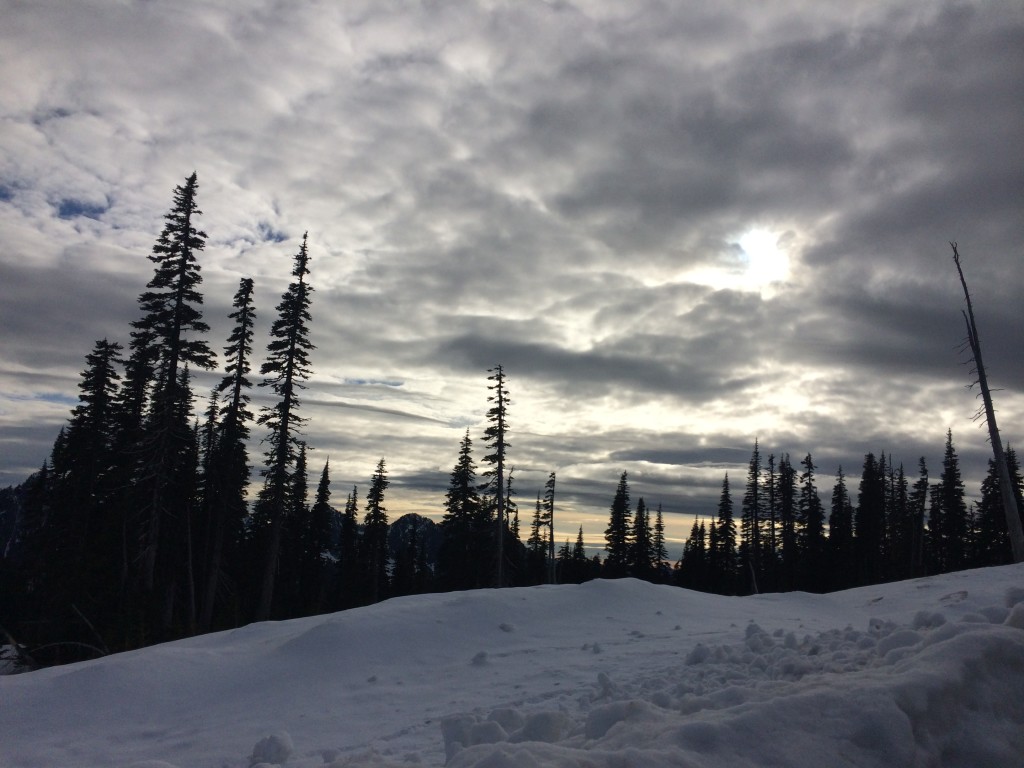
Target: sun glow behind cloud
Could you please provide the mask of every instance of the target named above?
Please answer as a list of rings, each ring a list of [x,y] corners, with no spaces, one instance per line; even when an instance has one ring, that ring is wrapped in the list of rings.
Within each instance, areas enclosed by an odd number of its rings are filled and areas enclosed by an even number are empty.
[[[792,239],[763,228],[753,228],[746,231],[734,241],[729,242],[725,255],[714,266],[702,266],[679,275],[677,280],[706,286],[719,290],[734,290],[760,293],[763,298],[773,298],[781,284],[785,283],[790,277],[790,253],[784,242]]]

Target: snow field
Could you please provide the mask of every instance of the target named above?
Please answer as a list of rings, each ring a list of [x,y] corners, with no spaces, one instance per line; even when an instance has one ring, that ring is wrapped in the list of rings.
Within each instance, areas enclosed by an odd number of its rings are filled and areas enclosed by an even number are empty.
[[[569,586],[480,591],[401,598],[358,610],[285,622],[269,622],[32,674],[0,677],[0,767],[111,766],[142,768],[358,767],[450,766],[454,768],[565,767],[883,766],[1011,768],[1024,765],[1024,566],[1005,566],[823,595],[792,593],[729,599],[626,579]]]

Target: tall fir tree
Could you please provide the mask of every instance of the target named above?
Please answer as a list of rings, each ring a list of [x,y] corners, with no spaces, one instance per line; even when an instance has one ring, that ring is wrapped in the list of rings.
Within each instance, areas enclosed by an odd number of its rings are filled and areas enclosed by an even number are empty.
[[[652,537],[652,551],[654,563],[656,571],[656,581],[660,583],[663,578],[668,558],[668,554],[665,542],[665,529],[662,505],[658,503]]]
[[[908,501],[909,510],[908,515],[911,521],[911,533],[910,550],[911,556],[910,573],[913,577],[924,575],[928,558],[926,554],[926,539],[925,522],[927,514],[929,498],[929,475],[925,458],[921,457],[919,461],[919,471],[918,478],[912,487]]]
[[[545,485],[544,491],[542,523],[547,527],[547,542],[548,584],[557,582],[555,563],[554,528],[556,473],[551,471]]]
[[[715,533],[714,538],[715,551],[711,558],[714,570],[709,575],[711,590],[721,594],[735,594],[737,581],[738,560],[734,511],[727,473],[723,480],[718,506],[718,513],[714,528]]]
[[[627,575],[631,558],[630,546],[631,512],[627,471],[624,471],[620,477],[610,509],[609,523],[605,533],[607,555],[604,565],[606,576],[613,578]]]
[[[332,607],[343,608],[353,607],[359,603],[359,554],[358,487],[353,485],[352,492],[348,494],[339,525],[337,551],[338,562],[336,595]]]
[[[186,542],[167,540],[170,530],[185,536],[188,532],[170,516],[180,514],[176,505],[187,492],[194,468],[187,463],[192,435],[189,423],[192,394],[182,369],[190,365],[209,370],[214,364],[214,354],[203,337],[210,329],[202,319],[201,271],[197,257],[205,247],[206,234],[196,227],[200,212],[196,200],[198,184],[195,172],[173,192],[173,205],[149,257],[155,273],[138,300],[143,317],[132,323],[132,354],[126,382],[135,390],[125,395],[125,408],[140,414],[147,389],[150,394],[141,432],[133,425],[125,427],[140,439],[132,449],[137,460],[134,503],[140,514],[137,520],[141,550],[133,560],[138,564],[136,587],[142,592],[149,625],[158,637],[171,637],[176,591],[172,584],[178,581],[183,565],[174,553],[187,549]]]
[[[542,583],[547,579],[548,567],[548,554],[547,531],[543,519],[543,509],[542,494],[538,492],[533,516],[531,521],[530,534],[527,540],[527,582],[534,585]]]
[[[387,510],[384,504],[385,492],[389,484],[386,469],[385,460],[381,458],[372,477],[366,500],[362,537],[360,541],[360,555],[362,574],[365,586],[364,593],[366,601],[372,604],[388,597],[389,577],[388,521]]]
[[[762,567],[764,574],[763,582],[766,591],[779,591],[779,546],[778,542],[779,526],[779,476],[775,454],[771,453],[765,463],[763,490],[762,498],[764,513],[764,560]]]
[[[53,455],[53,516],[49,524],[56,534],[56,547],[50,554],[66,572],[68,585],[74,585],[81,603],[83,595],[91,595],[93,600],[116,602],[118,583],[110,579],[121,571],[114,566],[121,560],[121,511],[115,503],[116,489],[124,480],[111,472],[116,467],[115,446],[115,401],[118,389],[121,345],[104,339],[97,342],[86,359],[86,366],[79,384],[79,403],[72,411],[68,425]]]
[[[939,505],[941,512],[933,533],[933,540],[935,548],[936,564],[940,572],[945,572],[963,569],[967,563],[967,511],[964,486],[959,467],[959,459],[953,443],[951,430],[948,430],[940,479]]]
[[[755,441],[748,467],[747,478],[741,508],[740,543],[739,551],[741,575],[741,581],[749,584],[752,591],[758,591],[758,583],[762,576],[762,529],[764,514],[761,483],[762,469],[759,446],[759,441]]]
[[[643,497],[638,500],[633,519],[633,523],[630,538],[630,571],[635,577],[647,580],[651,579],[654,572],[654,558],[652,533],[648,508]]]
[[[888,543],[887,552],[889,557],[888,572],[890,578],[900,580],[910,578],[912,574],[914,523],[910,502],[908,482],[903,465],[896,468],[890,455],[889,464],[889,476],[887,500],[888,514],[887,518],[888,528],[887,537]]]
[[[297,532],[300,544],[299,583],[299,592],[303,614],[315,614],[325,611],[329,584],[324,556],[330,551],[332,530],[332,522],[336,513],[330,505],[331,494],[329,461],[325,461],[318,483],[313,503],[310,509],[307,525]]]
[[[505,486],[505,466],[509,445],[506,438],[508,429],[507,412],[510,400],[503,368],[500,364],[489,370],[488,381],[492,382],[487,389],[493,393],[486,399],[492,404],[486,415],[488,425],[485,429],[483,438],[489,452],[484,457],[482,462],[489,467],[481,474],[485,484],[482,489],[485,509],[493,510],[493,518],[495,549],[495,586],[501,587],[506,585],[506,532],[508,525]]]
[[[242,572],[241,555],[245,523],[248,513],[246,498],[251,471],[247,446],[253,414],[249,408],[251,384],[250,379],[253,331],[256,315],[253,303],[254,281],[250,278],[242,278],[233,301],[233,311],[228,315],[235,323],[225,346],[226,374],[215,389],[216,394],[224,399],[220,406],[218,423],[207,448],[204,508],[208,517],[209,540],[205,560],[206,577],[199,630],[204,631],[211,629],[222,577],[226,572],[237,588]]]
[[[74,643],[83,643],[79,649],[114,647],[119,612],[122,570],[121,513],[113,492],[123,480],[112,473],[115,424],[114,410],[121,346],[104,339],[95,343],[81,375],[78,404],[72,411],[68,425],[60,430],[48,462],[23,484],[24,494],[15,534],[0,558],[16,568],[19,576],[10,587],[12,604],[7,618],[23,622],[10,629],[28,642],[61,650],[61,660],[72,661],[94,655],[91,651],[76,655]]]
[[[1007,526],[1001,492],[1001,478],[994,459],[988,459],[988,471],[981,485],[981,496],[977,510],[977,529],[972,560],[973,564],[980,567],[1013,563],[1013,554]],[[1024,478],[1014,448],[1007,446],[1004,455],[1008,468],[1012,486],[1017,497],[1017,508],[1024,511]]]
[[[778,575],[776,579],[777,588],[783,591],[792,590],[797,586],[799,557],[796,534],[797,496],[797,474],[788,453],[781,455],[779,462],[778,476],[779,554]]]
[[[472,455],[472,442],[468,429],[461,442],[457,459],[451,473],[444,503],[445,510],[441,524],[442,541],[438,557],[438,581],[443,589],[467,589],[483,587],[491,583],[493,578],[493,540],[489,516],[478,491],[476,468]]]
[[[856,572],[854,566],[853,520],[853,509],[844,473],[841,466],[837,470],[836,479],[833,488],[829,521],[829,535],[828,539],[831,564],[829,571],[829,584],[832,590],[846,589],[856,584]]]
[[[859,489],[858,504],[854,517],[854,550],[858,565],[858,584],[868,584],[875,583],[883,577],[883,550],[886,524],[885,503],[884,463],[880,466],[873,453],[868,453],[865,457]]]
[[[281,547],[289,506],[290,476],[295,463],[300,431],[305,419],[299,415],[300,402],[299,395],[311,373],[309,354],[315,347],[309,339],[310,307],[313,288],[307,282],[309,270],[308,234],[304,234],[302,243],[293,261],[292,280],[277,307],[278,316],[272,324],[266,359],[260,369],[264,378],[260,385],[270,387],[279,400],[274,405],[264,407],[257,422],[268,428],[265,480],[256,505],[257,534],[264,565],[259,590],[259,598],[255,614],[258,621],[270,618]]]
[[[305,535],[310,519],[310,507],[308,503],[309,483],[306,442],[299,440],[297,448],[295,463],[289,478],[288,502],[283,533],[278,579],[280,595],[279,614],[282,618],[293,618],[305,614],[304,597],[301,584],[304,561]]]
[[[709,553],[709,547],[707,530],[703,521],[695,517],[688,537],[684,544],[680,559],[675,568],[674,581],[677,586],[695,590],[706,591],[708,587]],[[717,545],[717,536],[716,541],[711,544]]]
[[[823,592],[827,590],[826,572],[826,540],[824,528],[824,511],[818,493],[814,476],[815,466],[809,452],[801,463],[804,470],[800,477],[801,486],[798,504],[797,525],[797,543],[801,558],[800,579],[801,590],[812,592]]]

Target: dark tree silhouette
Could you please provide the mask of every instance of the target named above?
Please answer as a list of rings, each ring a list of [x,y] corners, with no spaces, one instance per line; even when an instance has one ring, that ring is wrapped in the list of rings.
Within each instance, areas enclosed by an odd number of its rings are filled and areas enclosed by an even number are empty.
[[[389,560],[388,535],[388,518],[384,500],[385,492],[389,484],[386,471],[385,459],[381,458],[371,480],[370,488],[367,494],[362,536],[360,542],[360,556],[365,584],[365,596],[369,603],[375,603],[387,597],[389,584],[388,571]]]
[[[312,288],[307,282],[309,257],[306,233],[294,260],[292,274],[293,279],[277,307],[278,315],[272,326],[267,359],[261,367],[261,374],[266,377],[259,386],[269,386],[279,398],[275,405],[264,408],[258,421],[269,428],[265,482],[256,505],[257,524],[260,528],[264,565],[256,614],[256,620],[265,620],[270,617],[283,533],[289,506],[290,474],[295,463],[300,431],[305,419],[299,416],[299,394],[310,374],[309,352],[316,348],[309,340],[310,308]]]
[[[505,548],[507,521],[505,482],[505,464],[509,445],[506,438],[508,428],[507,409],[510,402],[503,367],[498,365],[489,370],[488,381],[494,382],[487,388],[494,393],[486,399],[493,404],[487,413],[488,425],[484,432],[484,442],[490,452],[482,460],[489,468],[481,474],[485,481],[483,489],[485,507],[493,509],[496,570],[495,583],[498,587],[505,586],[506,554]]]
[[[214,364],[214,354],[201,336],[209,331],[200,311],[203,300],[198,288],[202,280],[197,256],[205,247],[206,234],[194,226],[201,212],[196,204],[197,176],[194,172],[183,185],[175,187],[173,207],[165,217],[166,222],[149,258],[155,265],[153,277],[138,300],[143,316],[133,323],[133,354],[128,382],[135,389],[124,399],[131,409],[140,408],[146,384],[140,377],[152,375],[154,380],[142,437],[137,450],[136,497],[142,512],[137,584],[151,606],[160,603],[160,632],[168,632],[181,564],[175,553],[183,548],[183,541],[170,541],[162,527],[168,521],[179,536],[189,533],[179,517],[182,500],[189,494],[195,468],[189,464],[191,430],[189,426],[192,394],[183,368],[192,365],[209,370]]]
[[[627,471],[621,475],[610,509],[609,523],[605,534],[607,556],[604,564],[605,574],[612,578],[626,575],[631,561],[630,543],[631,514]]]

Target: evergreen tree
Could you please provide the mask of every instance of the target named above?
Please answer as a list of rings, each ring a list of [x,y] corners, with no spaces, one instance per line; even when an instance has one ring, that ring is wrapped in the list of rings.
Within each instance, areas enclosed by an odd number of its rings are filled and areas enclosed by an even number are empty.
[[[362,536],[360,544],[363,577],[366,585],[365,595],[369,603],[375,603],[388,597],[389,576],[388,547],[388,522],[387,511],[384,505],[384,495],[389,483],[386,472],[385,462],[382,457],[372,478],[370,488],[367,494]]]
[[[873,581],[884,581],[889,579],[890,547],[889,537],[891,510],[889,503],[892,496],[890,478],[890,463],[887,459],[886,453],[884,451],[879,454],[877,465],[877,473],[881,488],[882,506],[883,513],[881,519],[881,542],[877,562],[878,571]]]
[[[764,515],[763,502],[761,492],[761,461],[758,441],[756,439],[749,464],[746,485],[741,507],[741,522],[740,531],[741,541],[739,551],[740,557],[741,581],[750,583],[754,592],[758,590],[758,581],[762,575],[762,526]]]
[[[703,522],[695,517],[688,538],[684,544],[681,556],[676,567],[675,582],[678,586],[695,590],[707,591],[708,586],[709,550],[707,531]],[[717,535],[716,540],[713,544],[717,546]]]
[[[253,414],[249,409],[251,383],[248,378],[251,368],[252,342],[255,311],[253,304],[253,279],[243,278],[234,297],[233,310],[228,317],[236,322],[225,346],[226,374],[214,391],[225,398],[219,412],[220,420],[208,441],[204,505],[208,518],[209,542],[207,547],[205,588],[200,624],[200,631],[207,631],[211,626],[222,573],[233,575],[236,584],[241,571],[241,548],[248,511],[246,500],[250,469],[247,446]]]
[[[771,453],[766,461],[765,478],[763,486],[764,530],[764,561],[762,565],[764,573],[764,591],[777,591],[779,586],[779,546],[778,542],[779,522],[779,477],[775,455]]]
[[[797,525],[797,546],[801,556],[802,566],[801,588],[806,591],[823,592],[826,587],[826,564],[825,560],[826,544],[824,529],[824,513],[814,479],[815,466],[809,452],[800,464],[805,468],[800,478],[801,484],[798,506]]]
[[[484,479],[483,493],[487,501],[484,507],[493,507],[494,523],[494,540],[496,544],[496,586],[501,587],[505,585],[505,577],[506,555],[505,546],[507,518],[504,470],[508,446],[506,436],[508,428],[507,417],[507,410],[510,400],[506,385],[505,376],[502,365],[498,365],[489,370],[488,381],[494,382],[487,388],[494,393],[488,397],[488,402],[493,404],[487,413],[488,426],[484,432],[484,442],[490,452],[483,458],[483,462],[490,467],[481,474]]]
[[[492,582],[493,544],[489,516],[477,490],[475,464],[472,457],[472,443],[468,429],[461,443],[457,460],[451,474],[444,504],[445,510],[441,525],[442,543],[438,557],[439,581],[443,589],[468,589],[482,587]]]
[[[797,572],[799,559],[796,532],[796,497],[797,473],[791,463],[789,454],[785,454],[780,457],[778,483],[779,530],[780,546],[778,586],[782,591],[794,589],[798,578]]]
[[[874,584],[882,578],[882,552],[884,543],[885,521],[885,490],[884,477],[873,453],[868,453],[865,457],[859,489],[858,505],[854,518],[854,549],[858,564],[859,575],[858,584]]]
[[[119,489],[124,483],[124,477],[118,474],[116,398],[121,345],[105,340],[98,341],[86,360],[87,366],[79,386],[79,405],[72,411],[63,451],[64,469],[54,487],[54,505],[69,524],[64,530],[66,547],[64,556],[51,549],[49,556],[63,561],[67,584],[76,587],[72,605],[92,616],[92,622],[104,636],[104,646],[114,645],[113,628],[117,626],[125,571],[123,542],[124,510],[119,503]],[[55,519],[58,530],[62,525]]]
[[[656,515],[652,538],[652,553],[657,573],[657,577],[656,581],[660,583],[663,579],[664,570],[668,559],[668,555],[665,543],[665,531],[663,513],[661,504],[659,503],[656,513]]]
[[[951,430],[948,430],[943,461],[943,468],[940,478],[940,494],[939,499],[941,514],[936,537],[938,564],[943,572],[963,569],[967,563],[967,512],[964,486],[961,478],[958,456],[953,445]]]
[[[584,543],[582,526],[580,526],[575,542],[568,551],[567,556],[561,560],[556,553],[555,561],[557,573],[556,581],[560,583],[567,583],[572,584],[581,583],[589,579],[592,566],[586,555]]]
[[[506,583],[517,585],[521,583],[526,553],[520,537],[520,525],[518,505],[515,500],[514,479],[515,466],[510,466],[507,473],[505,488],[505,514],[507,523],[504,534],[504,545],[506,569]]]
[[[583,562],[587,561],[587,558],[585,549],[582,525],[579,525],[577,538],[573,548],[572,557],[575,562]]]
[[[832,561],[830,572],[830,585],[833,590],[847,589],[856,583],[856,575],[854,567],[853,510],[841,465],[837,472],[836,479],[833,489],[829,522],[829,550]]]
[[[115,443],[115,407],[121,346],[105,339],[97,342],[89,355],[79,385],[79,403],[72,411],[69,423],[56,442],[52,454],[53,466],[48,478],[48,505],[51,510],[47,520],[47,570],[56,574],[55,585],[62,596],[52,595],[57,601],[56,611],[66,611],[73,605],[88,612],[101,627],[114,618],[111,614],[118,602],[122,556],[121,537],[123,512],[117,503],[116,490],[124,480],[111,472],[116,468]]]
[[[920,457],[919,462],[919,476],[913,487],[908,500],[908,516],[911,524],[910,547],[911,556],[910,571],[910,576],[922,576],[925,572],[925,545],[926,541],[925,530],[925,522],[929,493],[929,477],[925,457]]]
[[[737,556],[736,531],[733,508],[727,473],[723,481],[718,507],[718,517],[715,526],[715,552],[713,557],[714,571],[708,575],[711,580],[710,587],[713,591],[722,594],[734,594],[736,589],[738,560]]]
[[[556,477],[555,472],[551,472],[545,484],[543,506],[542,522],[547,528],[547,542],[548,582],[553,584],[557,581],[556,577],[554,539],[554,508]]]
[[[339,528],[337,552],[338,562],[338,581],[335,605],[340,608],[348,608],[357,605],[359,601],[359,564],[358,560],[359,542],[358,505],[358,489],[354,485],[352,491],[347,497]]]
[[[718,530],[717,517],[713,516],[707,524],[707,529],[705,538],[706,546],[705,554],[703,559],[705,567],[701,575],[703,579],[700,586],[693,585],[692,588],[710,592],[719,592],[722,588],[722,576],[724,563],[721,562],[722,548]]]
[[[427,590],[430,584],[430,571],[426,558],[428,527],[432,525],[430,520],[413,512],[398,519],[391,527],[389,538],[394,566],[391,581],[391,594],[396,595],[420,594]]]
[[[140,565],[136,582],[154,617],[159,616],[158,631],[167,636],[174,609],[176,589],[172,586],[181,576],[180,569],[187,564],[175,554],[188,550],[190,542],[169,540],[168,534],[187,535],[189,530],[179,525],[180,503],[194,481],[194,467],[188,463],[193,436],[189,424],[192,395],[184,369],[191,364],[206,370],[214,366],[214,356],[203,336],[209,329],[200,312],[203,299],[198,289],[202,280],[197,255],[204,249],[206,234],[195,227],[200,211],[196,203],[197,179],[195,172],[182,185],[175,188],[173,206],[149,258],[154,264],[154,275],[139,298],[142,317],[134,323],[130,384],[137,390],[124,400],[138,410],[147,382],[135,378],[152,376],[151,398],[144,419],[143,438],[134,451],[139,460],[135,495],[141,512],[141,550],[134,560]]]
[[[652,535],[648,509],[642,496],[638,501],[635,513],[633,517],[633,524],[630,539],[630,568],[632,575],[642,579],[650,579],[654,571],[654,559]]]
[[[541,494],[539,491],[537,495],[535,509],[531,524],[531,531],[527,543],[528,550],[532,553],[545,557],[547,552],[547,532],[544,528],[542,500]]]
[[[336,513],[330,504],[331,493],[330,486],[329,460],[324,465],[317,487],[313,505],[310,509],[307,526],[298,532],[300,544],[300,573],[299,592],[303,607],[302,614],[315,614],[324,611],[327,597],[328,583],[324,554],[330,550],[332,522]]]
[[[944,528],[943,521],[942,487],[941,483],[932,483],[929,488],[928,497],[928,521],[926,533],[926,552],[927,572],[932,575],[946,572],[945,557],[946,559],[945,545],[942,537]]]
[[[291,282],[277,307],[278,316],[271,328],[271,339],[267,348],[267,359],[261,367],[261,373],[265,378],[260,385],[269,386],[279,399],[275,405],[264,408],[257,422],[269,429],[265,482],[257,502],[256,513],[260,532],[264,564],[256,620],[266,620],[270,616],[282,541],[289,504],[290,475],[295,463],[298,436],[305,419],[299,415],[299,394],[310,374],[309,352],[315,348],[309,339],[310,308],[312,288],[307,282],[309,257],[306,234],[302,243],[294,259]]]
[[[975,551],[973,561],[975,566],[987,566],[1008,564],[1013,562],[1013,555],[1002,501],[999,471],[993,458],[988,461],[988,472],[981,485],[981,498],[977,510],[977,530]],[[1007,447],[1005,454],[1012,485],[1017,496],[1017,509],[1024,509],[1024,480],[1015,452],[1012,447]]]
[[[620,478],[610,510],[609,524],[605,532],[605,536],[607,556],[604,565],[607,576],[611,578],[625,576],[631,561],[630,540],[631,515],[627,472],[624,471]]]
[[[307,447],[305,442],[300,440],[297,446],[295,463],[289,479],[288,503],[282,535],[282,541],[278,580],[280,587],[280,616],[289,618],[305,615],[305,597],[302,592],[301,583],[305,562],[305,534],[310,524],[310,507],[308,503],[309,488],[307,462]]]
[[[890,560],[888,568],[888,572],[891,578],[901,580],[912,576],[914,521],[911,508],[908,484],[903,465],[896,469],[890,455],[889,468],[889,481],[887,501],[888,517],[888,552]]]
[[[548,549],[547,534],[543,520],[543,510],[541,493],[538,492],[527,545],[528,583],[533,584],[543,583],[546,578],[548,567],[547,563],[548,559],[547,554]]]

